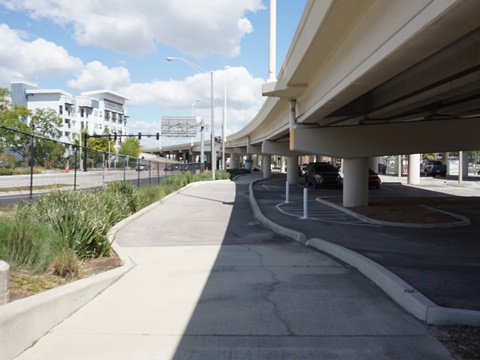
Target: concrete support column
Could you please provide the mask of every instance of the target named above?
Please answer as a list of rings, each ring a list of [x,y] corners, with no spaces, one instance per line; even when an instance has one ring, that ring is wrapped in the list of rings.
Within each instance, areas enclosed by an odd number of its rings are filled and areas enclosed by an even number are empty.
[[[343,206],[345,207],[368,206],[368,158],[358,158],[356,159],[344,159],[343,168],[344,177],[343,194]]]
[[[378,157],[369,157],[368,160],[368,166],[370,170],[371,168],[374,172],[378,172],[378,165],[380,162],[380,158]]]
[[[271,156],[269,155],[263,155],[262,158],[262,162],[263,178],[269,178],[271,175]]]
[[[408,178],[407,180],[408,184],[414,185],[418,185],[420,182],[420,154],[410,154],[408,158]]]
[[[466,151],[462,151],[462,166],[463,172],[462,170],[463,178],[464,179],[466,179],[468,176],[468,162],[469,164],[468,157],[468,152]]]
[[[10,268],[9,264],[5,262],[0,260],[0,306],[5,304],[9,302],[9,272]]]
[[[293,185],[298,184],[298,157],[294,156],[292,157],[288,157],[287,174],[287,180],[289,185]]]
[[[309,155],[308,158],[308,163],[315,162],[315,156],[313,155]]]
[[[443,152],[442,155],[442,164],[446,165],[447,169],[447,175],[450,175],[450,168],[449,153],[447,152]]]
[[[463,152],[461,151],[459,151],[458,168],[458,182],[459,184],[462,183],[464,177],[463,174]]]
[[[396,174],[398,177],[402,177],[403,164],[402,163],[402,155],[398,155],[396,158]]]
[[[280,170],[282,173],[285,172],[286,162],[286,158],[285,156],[281,156],[280,161]]]

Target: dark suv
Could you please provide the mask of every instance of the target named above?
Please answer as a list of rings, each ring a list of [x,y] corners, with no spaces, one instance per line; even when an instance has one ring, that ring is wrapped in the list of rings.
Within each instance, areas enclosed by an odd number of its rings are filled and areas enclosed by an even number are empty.
[[[312,184],[314,188],[324,186],[330,186],[341,187],[343,184],[343,179],[339,173],[338,169],[329,163],[323,162],[317,162],[315,163],[309,163],[307,166],[304,177],[306,186],[311,186]]]

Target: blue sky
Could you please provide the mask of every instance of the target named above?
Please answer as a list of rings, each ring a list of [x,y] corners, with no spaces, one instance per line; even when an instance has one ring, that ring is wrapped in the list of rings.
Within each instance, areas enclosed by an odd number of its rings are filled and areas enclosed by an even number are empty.
[[[0,87],[10,87],[10,82],[21,80],[37,84],[40,89],[61,89],[78,96],[83,91],[108,89],[129,97],[126,105],[129,114],[128,133],[154,133],[158,131],[161,116],[191,116],[193,106],[194,114],[210,122],[210,79],[208,75],[198,73],[181,61],[165,61],[168,56],[184,58],[209,71],[214,71],[215,97],[215,133],[221,133],[225,79],[227,84],[227,135],[238,131],[251,121],[264,102],[260,89],[268,76],[269,0],[201,0],[84,0],[75,2],[62,0],[0,0]],[[280,70],[307,0],[277,0],[277,51],[276,70]],[[160,144],[153,140],[142,140],[142,146],[147,147],[190,142],[184,138],[163,138]]]

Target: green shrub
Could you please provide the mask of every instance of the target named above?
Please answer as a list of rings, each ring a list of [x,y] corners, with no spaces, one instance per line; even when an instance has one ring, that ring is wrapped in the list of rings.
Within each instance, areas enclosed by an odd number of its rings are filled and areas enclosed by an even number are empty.
[[[13,175],[13,170],[10,168],[6,168],[0,167],[0,176],[3,175]]]
[[[56,191],[41,196],[31,205],[20,205],[16,212],[29,219],[33,223],[37,222],[49,225],[63,240],[64,246],[73,250],[80,259],[108,256],[110,249],[110,244],[107,237],[107,232],[111,226],[131,213],[128,204],[127,196],[115,196],[114,194],[100,191],[84,192],[65,192]]]
[[[132,183],[123,181],[115,181],[117,182],[112,182],[108,184],[105,190],[107,192],[113,193],[114,195],[125,196],[127,197],[129,207],[131,212],[134,213],[141,209],[144,205],[142,200],[140,196],[138,196],[138,191]]]

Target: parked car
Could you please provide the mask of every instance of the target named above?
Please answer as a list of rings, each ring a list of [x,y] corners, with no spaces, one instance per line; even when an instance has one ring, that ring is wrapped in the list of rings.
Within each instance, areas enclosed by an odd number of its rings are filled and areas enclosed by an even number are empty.
[[[138,164],[136,167],[136,171],[145,171],[149,169],[149,168],[148,164]]]
[[[309,186],[313,185],[314,188],[325,186],[329,186],[340,187],[343,185],[343,179],[339,173],[338,169],[329,163],[323,162],[318,162],[316,163],[309,163],[306,170],[305,175],[305,184]]]
[[[373,188],[380,189],[382,184],[382,182],[379,176],[371,169],[369,169],[369,175],[368,180],[369,188]]]
[[[435,161],[427,160],[423,160],[420,164],[420,173],[424,175],[425,177],[430,176],[434,177],[437,175],[439,175],[443,177],[446,177],[447,170],[447,166],[442,164],[442,162],[437,160]]]

